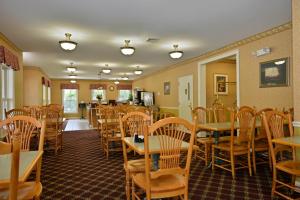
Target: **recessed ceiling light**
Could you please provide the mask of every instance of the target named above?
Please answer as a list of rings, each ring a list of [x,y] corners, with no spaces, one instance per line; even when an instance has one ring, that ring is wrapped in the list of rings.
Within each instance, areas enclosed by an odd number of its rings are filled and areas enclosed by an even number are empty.
[[[108,68],[108,64],[105,64],[106,68],[102,69],[102,72],[106,74],[109,74],[111,71],[112,70]]]
[[[76,83],[78,81],[74,80],[70,80],[71,83]]]
[[[77,75],[75,74],[70,74],[69,77],[73,79],[77,77]]]
[[[141,69],[140,70],[138,65],[137,68],[134,72],[134,74],[139,75],[141,75],[143,72]]]
[[[120,48],[122,54],[128,56],[132,55],[135,51],[135,48],[130,46],[129,47],[130,40],[125,40],[125,44],[124,46]]]
[[[285,63],[285,60],[281,60],[274,62],[276,65],[280,65]]]
[[[71,36],[73,35],[69,33],[65,33],[66,40],[59,41],[59,43],[62,49],[67,51],[71,51],[75,50],[76,46],[77,48],[77,43],[73,41],[71,41]]]
[[[183,51],[179,51],[178,49],[178,45],[173,45],[174,49],[174,51],[169,52],[169,56],[173,59],[178,59],[182,57],[183,55]]]

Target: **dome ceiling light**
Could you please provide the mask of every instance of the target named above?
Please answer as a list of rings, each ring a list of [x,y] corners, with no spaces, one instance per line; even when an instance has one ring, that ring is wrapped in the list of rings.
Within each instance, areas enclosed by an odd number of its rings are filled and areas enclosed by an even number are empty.
[[[179,51],[178,49],[178,45],[173,45],[174,49],[174,51],[169,52],[169,56],[173,59],[178,59],[182,57],[183,55],[183,51]]]
[[[134,74],[139,75],[141,75],[143,72],[143,70],[139,69],[139,66],[137,66],[137,68],[134,72]]]
[[[114,84],[118,85],[120,83],[117,79],[115,82],[114,80]]]
[[[125,45],[122,47],[120,47],[121,52],[123,55],[130,56],[135,52],[135,48],[130,46],[129,47],[130,40],[125,40]]]
[[[126,76],[124,76],[120,79],[124,80],[128,80],[130,79]]]
[[[74,79],[75,78],[78,76],[75,74],[70,74],[69,77],[70,78]]]
[[[61,41],[59,41],[60,46],[63,50],[67,51],[71,51],[75,50],[76,46],[77,48],[77,43],[73,41],[71,41],[71,36],[73,35],[69,33],[65,33],[65,35],[66,39]]]
[[[73,84],[77,82],[76,80],[70,80],[70,83],[74,83]]]
[[[102,72],[105,74],[107,74],[111,73],[112,70],[109,68],[108,69],[108,64],[105,64],[105,68],[101,70],[103,71]]]

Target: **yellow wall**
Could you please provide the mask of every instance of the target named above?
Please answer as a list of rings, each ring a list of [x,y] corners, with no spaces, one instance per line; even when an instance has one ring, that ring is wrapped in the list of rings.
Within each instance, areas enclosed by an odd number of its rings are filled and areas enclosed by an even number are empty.
[[[109,100],[117,100],[118,96],[118,91],[115,84],[111,81],[88,80],[77,80],[77,84],[79,84],[78,101],[79,102],[83,101],[87,103],[91,102],[91,97],[90,84],[93,84],[102,83],[107,85],[106,95],[106,99]],[[58,104],[62,104],[62,92],[60,88],[61,83],[69,83],[70,80],[62,80],[52,79],[51,82],[51,103]],[[74,114],[68,114],[65,116],[70,117],[79,117],[81,113],[78,113]],[[127,84],[131,85],[131,81],[127,81],[121,82],[120,80],[120,84]],[[114,91],[109,91],[108,88],[110,86],[114,86]],[[77,111],[80,112],[80,110]]]
[[[236,80],[236,66],[235,62],[226,62],[222,61],[224,62],[213,62],[206,65],[206,103],[207,107],[211,107],[217,96],[214,93],[214,74],[221,74],[228,75],[228,81],[231,82],[235,82]],[[236,85],[234,84],[228,84],[228,95],[219,95],[219,99],[224,105],[228,107],[233,106],[236,101]]]
[[[20,70],[15,72],[15,107],[22,107],[23,105],[23,59],[22,50],[21,50],[17,47],[7,38],[0,32],[0,45],[3,46],[8,49],[15,55],[18,57],[19,64],[20,68]]]
[[[290,107],[293,105],[292,94],[292,87],[259,88],[259,63],[262,62],[279,58],[292,56],[292,34],[289,23],[287,24],[285,30],[279,29],[275,31],[268,31],[245,41],[235,43],[214,52],[185,61],[153,74],[143,77],[133,82],[133,88],[138,87],[142,88],[148,91],[155,91],[156,105],[163,107],[173,107],[175,110],[178,106],[178,78],[185,75],[192,74],[193,76],[194,89],[193,102],[194,108],[198,103],[198,75],[197,73],[198,63],[208,58],[234,49],[238,49],[240,54],[240,99],[241,105],[250,105],[255,106],[259,109],[265,107]],[[271,54],[260,57],[253,56],[252,52],[265,47],[269,47],[273,50]],[[170,81],[171,83],[171,94],[167,96],[163,96],[163,82]]]
[[[24,77],[23,79],[24,83],[23,88],[24,86],[24,105],[28,106],[33,105],[42,105],[43,101],[42,79],[42,77],[44,77],[48,79],[48,77],[40,68],[36,67],[29,67],[25,66],[24,69]]]

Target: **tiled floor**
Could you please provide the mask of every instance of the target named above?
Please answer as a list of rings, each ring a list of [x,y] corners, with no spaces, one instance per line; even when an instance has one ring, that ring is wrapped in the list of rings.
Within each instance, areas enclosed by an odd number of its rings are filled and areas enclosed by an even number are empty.
[[[65,131],[69,131],[82,130],[88,130],[92,129],[89,125],[88,120],[84,119],[69,119],[67,125],[65,129]]]

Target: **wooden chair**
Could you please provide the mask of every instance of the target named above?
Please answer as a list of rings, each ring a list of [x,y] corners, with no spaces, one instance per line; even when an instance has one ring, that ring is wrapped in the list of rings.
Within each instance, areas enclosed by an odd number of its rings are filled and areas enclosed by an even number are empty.
[[[257,130],[252,138],[252,143],[251,147],[252,151],[252,155],[253,169],[255,175],[256,173],[256,166],[262,164],[269,163],[270,169],[272,168],[271,156],[269,151],[269,147],[266,133],[263,122],[262,115],[263,113],[267,114],[274,110],[271,108],[264,108],[256,113],[256,120],[257,120],[261,121],[261,125]],[[257,159],[256,154],[260,154],[263,153],[267,154],[268,158],[267,160],[262,158],[258,158]]]
[[[300,175],[300,162],[296,160],[295,149],[288,146],[280,145],[276,144],[276,145],[272,143],[272,139],[280,138],[285,137],[284,128],[284,123],[288,121],[289,136],[294,136],[292,122],[291,118],[292,118],[291,114],[285,114],[282,112],[276,111],[272,111],[267,115],[263,112],[263,120],[264,126],[267,136],[272,159],[273,169],[272,195],[273,198],[275,194],[286,199],[294,199],[277,189],[285,187],[294,191],[299,191],[299,187],[295,186],[295,178]],[[291,183],[286,183],[281,180],[277,177],[278,171],[284,172],[292,177]],[[283,152],[292,152],[292,159],[288,160],[282,156]]]
[[[138,173],[132,176],[132,200],[140,199],[135,190],[136,185],[141,189],[146,192],[146,196],[147,200],[159,198],[180,197],[185,200],[188,200],[188,189],[190,166],[192,154],[195,135],[195,125],[183,119],[175,117],[166,118],[159,121],[148,127],[145,127],[144,143],[145,153],[145,173]],[[153,135],[158,137],[160,148],[159,169],[156,171],[151,171],[151,165],[149,147],[149,135]],[[181,146],[184,138],[189,137],[189,145],[188,152],[186,157],[181,157]],[[186,159],[185,164],[181,163],[182,159]]]
[[[213,109],[214,117],[214,122],[225,122],[229,121],[228,118],[228,117],[230,114],[230,110],[227,108],[223,106],[216,106],[211,109]]]
[[[47,110],[45,118],[46,122],[46,126],[45,141],[47,149],[48,150],[54,150],[55,154],[57,154],[58,150],[61,150],[62,148],[62,125],[60,121],[61,119],[60,115],[60,111],[55,109],[49,109],[51,108],[47,109]]]
[[[9,118],[13,117],[14,116],[28,116],[31,114],[25,109],[12,109],[8,111],[5,109],[5,115],[6,119]]]
[[[107,108],[103,109],[103,113],[104,121],[102,129],[103,131],[103,135],[102,133],[103,139],[103,149],[106,154],[107,160],[109,156],[109,152],[111,152],[122,151],[121,142],[120,124],[119,121],[119,113],[112,107],[108,106]]]
[[[255,114],[252,109],[244,109],[236,113],[232,112],[231,115],[231,131],[230,142],[225,142],[217,144],[212,145],[212,170],[216,167],[232,172],[232,177],[235,178],[235,170],[237,169],[248,168],[250,176],[252,175],[251,164],[251,142],[255,125]],[[247,156],[248,165],[243,162],[238,162],[236,159],[237,156]],[[234,126],[235,122],[239,122],[239,129],[238,127],[239,132],[237,136],[234,136],[235,130]],[[224,163],[216,163],[216,159],[223,162]],[[215,154],[216,150],[218,151],[218,155]],[[229,157],[225,155],[229,155]]]
[[[170,117],[174,117],[175,115],[173,113],[167,112],[163,112],[159,111],[157,112],[153,112],[153,122],[159,121],[159,120]]]
[[[208,165],[210,160],[211,146],[214,141],[212,137],[211,139],[211,134],[207,132],[199,130],[197,130],[197,133],[195,139],[195,144],[199,146],[199,149],[195,151],[195,157],[205,161],[205,165]],[[211,122],[212,116],[211,118],[212,113],[210,109],[207,109],[203,107],[197,107],[192,110],[192,118],[195,119],[196,123],[196,125],[200,124],[209,123]]]
[[[151,120],[150,116],[142,112],[130,112],[123,116],[124,117],[119,116],[120,125],[121,133],[122,138],[123,138],[127,136],[133,137],[135,133],[136,134],[140,135],[144,135],[144,127],[151,124]],[[140,172],[144,172],[145,170],[145,161],[144,159],[140,159],[128,160],[127,153],[128,153],[125,142],[122,140],[122,144],[124,161],[124,166],[126,177],[126,188],[125,186],[127,199],[130,200],[131,195],[130,194],[130,187],[131,179],[132,175]]]
[[[32,135],[36,130],[41,128],[41,125],[39,121],[32,117],[26,116],[15,116],[2,121],[0,121],[0,128],[3,128],[7,133],[6,138],[6,142],[12,145],[13,133],[15,129],[19,129],[22,135],[21,136],[21,151],[28,151],[30,150],[30,146]]]
[[[26,182],[22,183],[18,183],[19,177],[19,164],[20,152],[22,149],[22,132],[18,131],[21,129],[15,129],[12,135],[12,155],[11,172],[10,183],[9,187],[0,187],[0,198],[3,199],[17,200],[18,199],[39,199],[42,192],[42,185],[40,181],[41,171],[41,164],[42,164],[41,160],[37,163],[36,170],[36,175],[35,181]],[[41,132],[39,142],[39,151],[43,151],[44,138],[45,128],[45,123],[44,121],[41,123],[38,122],[38,126],[41,127]]]

